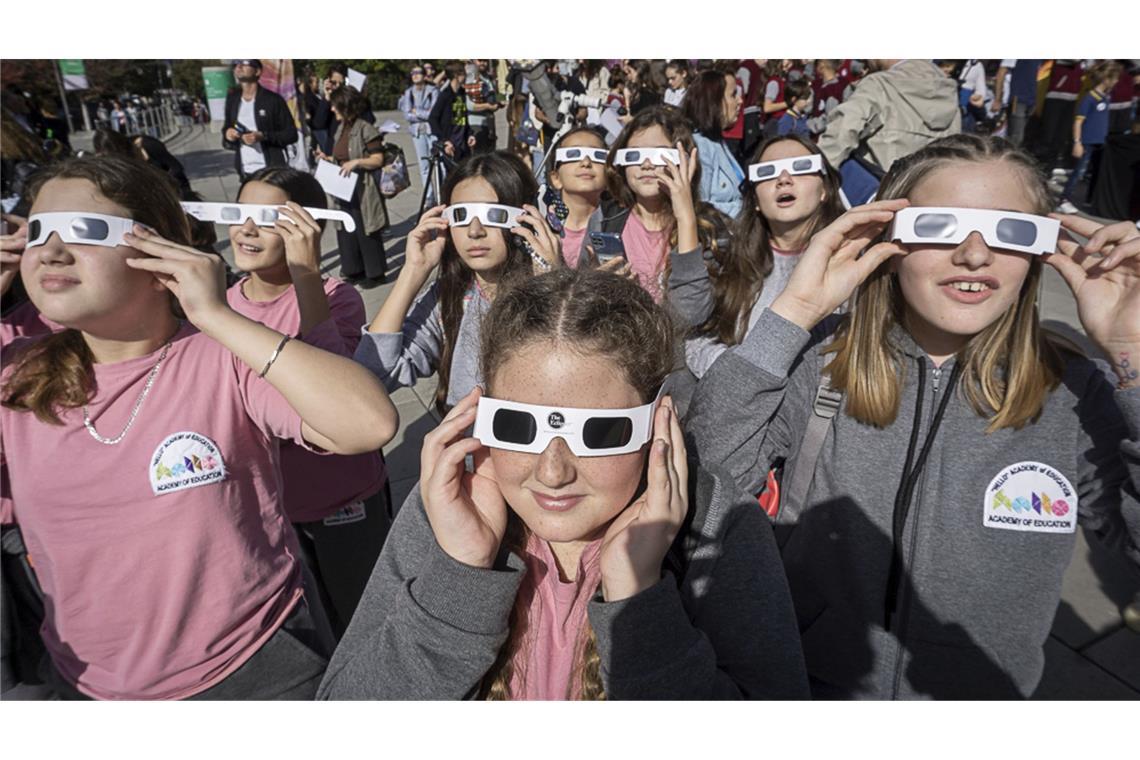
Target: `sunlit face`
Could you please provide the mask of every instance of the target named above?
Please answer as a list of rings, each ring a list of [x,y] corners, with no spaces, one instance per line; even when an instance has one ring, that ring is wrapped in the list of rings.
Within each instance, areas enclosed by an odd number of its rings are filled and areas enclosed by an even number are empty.
[[[736,83],[735,77],[731,75],[725,75],[725,88],[722,113],[724,121],[723,122],[726,127],[732,125],[737,119],[740,110],[742,99]]]
[[[236,64],[234,67],[234,77],[238,82],[247,83],[257,81],[261,70],[249,64]]]
[[[757,204],[761,214],[765,219],[788,225],[795,225],[803,222],[817,213],[826,198],[826,189],[823,178],[819,174],[803,175],[791,175],[784,169],[777,178],[757,183],[754,190]],[[810,151],[796,140],[782,140],[769,145],[763,152],[756,163],[812,155]]]
[[[660,180],[664,175],[664,167],[655,167],[647,158],[641,165],[621,167],[628,185],[637,198],[645,200],[653,200],[659,197],[665,192],[661,186]],[[676,145],[671,143],[663,128],[658,125],[653,125],[632,134],[626,146],[628,148],[676,148]]]
[[[285,256],[285,247],[283,238],[271,228],[257,226],[252,219],[247,219],[240,225],[232,225],[228,227],[230,241],[234,254],[236,268],[248,272],[265,272],[287,267]],[[258,181],[250,181],[244,186],[238,199],[239,203],[274,205],[284,205],[289,199],[285,191],[270,184]]]
[[[674,90],[679,90],[686,87],[686,81],[684,72],[680,69],[671,66],[666,68],[667,81],[670,88]]]
[[[475,272],[491,272],[505,263],[508,253],[507,230],[494,227],[484,227],[478,219],[474,219],[469,225],[450,227],[450,234],[454,245],[463,263]],[[499,203],[497,193],[488,181],[481,177],[472,177],[457,184],[451,195],[450,204],[469,203]]]
[[[425,74],[423,68],[416,68],[411,71],[411,82],[416,85],[423,83]]]
[[[946,334],[962,337],[972,336],[990,326],[1016,303],[1029,270],[1032,255],[989,248],[979,233],[974,232],[959,245],[925,246],[910,245],[908,256],[893,260],[906,306],[906,320],[913,333]],[[1027,188],[1028,179],[1021,170],[1003,161],[962,162],[933,171],[920,182],[908,196],[911,206],[931,206],[1000,209],[1028,213],[1037,212]],[[979,292],[963,292],[964,283],[982,283]]]
[[[608,457],[576,457],[562,439],[556,437],[540,455],[490,449],[490,455],[498,482],[506,501],[531,531],[544,540],[555,542],[590,540],[601,536],[611,521],[630,503],[637,491],[644,471],[648,444],[638,452]],[[487,387],[489,397],[539,405],[578,408],[631,408],[646,403],[610,359],[574,352],[565,347],[542,342],[521,347],[502,364]]]
[[[551,182],[555,189],[576,194],[587,195],[601,193],[606,187],[605,165],[592,162],[587,156],[578,161],[559,164],[551,174]],[[558,148],[589,147],[606,148],[604,140],[595,134],[584,132],[577,132],[559,141]]]
[[[126,259],[144,257],[139,251],[127,246],[109,247],[63,243],[54,232],[45,244],[28,249],[22,256],[20,266],[22,278],[31,301],[45,317],[66,326],[98,334],[120,333],[123,327],[137,326],[153,319],[156,310],[169,311],[169,299],[165,289],[151,273],[130,268],[124,263]],[[29,214],[69,211],[88,212],[131,218],[131,212],[101,195],[95,185],[87,180],[55,178],[46,182],[39,192]]]

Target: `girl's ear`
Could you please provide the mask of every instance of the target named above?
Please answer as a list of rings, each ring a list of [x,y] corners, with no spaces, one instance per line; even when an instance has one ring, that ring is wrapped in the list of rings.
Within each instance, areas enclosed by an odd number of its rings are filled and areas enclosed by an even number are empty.
[[[563,188],[563,184],[556,169],[549,174],[551,186],[556,190],[561,191]]]

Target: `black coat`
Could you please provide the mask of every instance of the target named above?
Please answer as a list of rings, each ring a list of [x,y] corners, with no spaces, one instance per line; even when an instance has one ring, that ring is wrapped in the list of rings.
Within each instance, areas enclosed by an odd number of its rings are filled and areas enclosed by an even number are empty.
[[[263,137],[261,143],[267,166],[288,166],[285,148],[297,141],[299,133],[287,105],[282,97],[271,91],[259,86],[254,101],[255,125],[243,125],[248,128],[262,133]],[[235,126],[240,108],[241,93],[240,88],[235,88],[228,93],[225,106],[225,121],[223,127],[223,148],[235,152],[235,167],[240,176],[242,172],[240,149],[241,141],[229,141],[225,139],[225,130]]]

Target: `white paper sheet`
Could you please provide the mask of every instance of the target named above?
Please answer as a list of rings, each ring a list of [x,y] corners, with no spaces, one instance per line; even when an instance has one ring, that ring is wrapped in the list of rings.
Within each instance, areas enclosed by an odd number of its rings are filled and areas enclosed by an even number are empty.
[[[346,177],[340,175],[340,168],[336,163],[320,160],[316,168],[315,177],[324,190],[335,197],[349,202],[353,195],[358,178],[355,172]]]
[[[623,130],[623,126],[619,119],[616,109],[606,108],[602,112],[600,119],[600,124],[606,129],[607,133],[606,144],[611,146]]]
[[[378,127],[378,131],[382,133],[389,133],[398,132],[400,129],[400,125],[392,120],[387,120]]]
[[[349,68],[347,74],[347,84],[351,85],[360,92],[364,92],[364,87],[366,80],[366,75],[351,68]]]

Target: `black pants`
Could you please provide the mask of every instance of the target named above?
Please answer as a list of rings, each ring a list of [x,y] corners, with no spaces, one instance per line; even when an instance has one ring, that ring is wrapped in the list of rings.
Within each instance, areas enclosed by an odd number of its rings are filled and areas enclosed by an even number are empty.
[[[347,278],[356,278],[363,277],[376,280],[383,280],[387,269],[386,255],[381,230],[365,235],[365,226],[359,205],[341,203],[340,207],[352,216],[356,227],[355,231],[350,233],[343,229],[337,229],[337,239],[340,256],[341,276]]]
[[[744,114],[744,134],[741,147],[742,165],[750,162],[763,136],[762,113],[758,111]]]
[[[1036,147],[1037,157],[1047,171],[1055,167],[1066,165],[1072,149],[1072,130],[1076,103],[1074,101],[1055,99],[1047,99],[1042,112],[1039,137]]]
[[[335,638],[339,641],[352,617],[370,577],[391,525],[390,486],[386,483],[379,492],[363,501],[364,516],[347,522],[341,515],[334,515],[326,520],[294,524],[303,559],[311,571]]]
[[[313,700],[334,648],[323,627],[323,620],[317,621],[305,599],[301,599],[279,629],[242,665],[218,684],[189,698],[195,701],[230,700]],[[45,654],[41,666],[41,675],[51,690],[39,699],[71,701],[86,701],[92,699],[64,680],[55,668],[49,656]]]
[[[1140,135],[1128,134],[1109,135],[1104,147],[1092,200],[1094,213],[1098,216],[1113,219],[1134,219],[1140,216],[1140,140]]]

